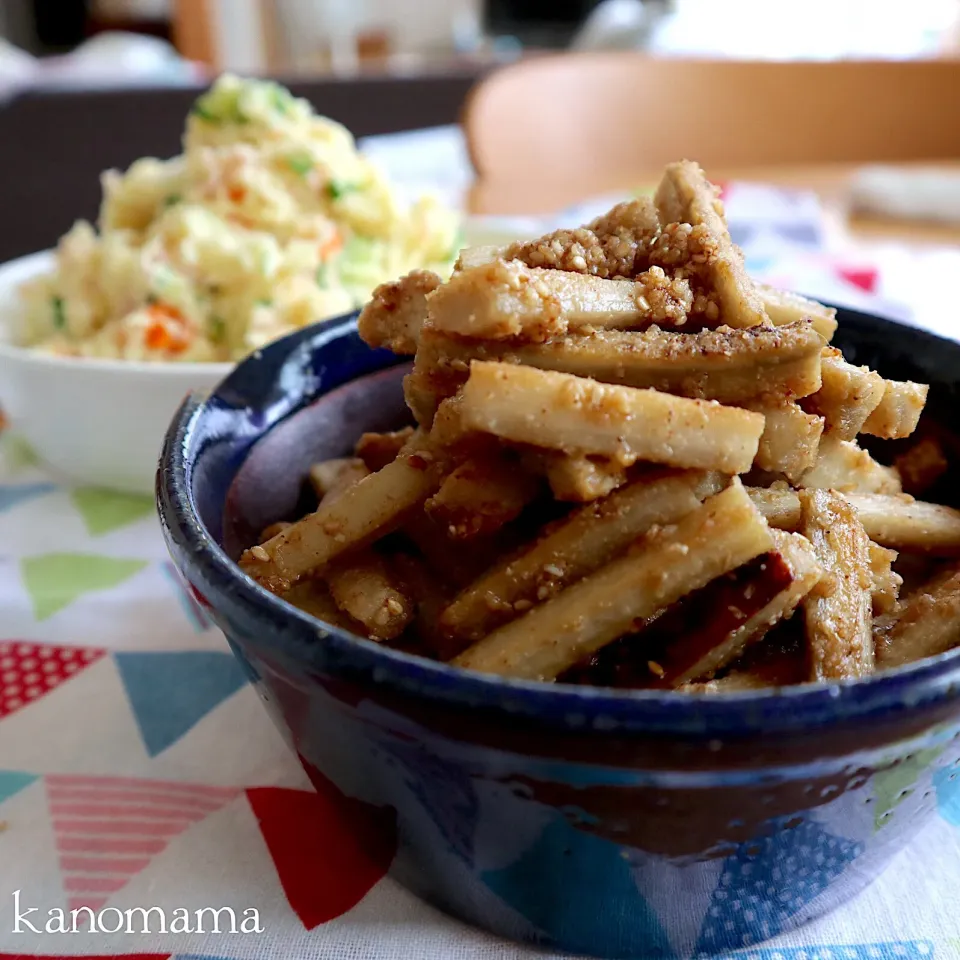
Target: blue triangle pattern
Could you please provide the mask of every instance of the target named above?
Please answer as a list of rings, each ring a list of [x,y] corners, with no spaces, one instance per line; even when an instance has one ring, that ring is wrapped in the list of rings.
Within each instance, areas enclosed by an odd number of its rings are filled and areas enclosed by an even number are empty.
[[[569,952],[612,957],[642,957],[646,960],[672,960],[674,952],[658,918],[637,889],[629,866],[617,844],[576,829],[559,817],[545,827],[538,840],[510,866],[483,874],[483,882],[508,904],[542,931],[553,931]],[[612,904],[632,904],[624,911],[613,909]],[[543,879],[552,877],[558,878],[555,887]]]
[[[953,826],[960,827],[960,767],[955,767],[940,769],[934,774],[933,781],[936,791],[938,808],[941,817]]]
[[[0,770],[0,804],[15,795],[38,779],[38,775],[23,772],[15,771]]]
[[[862,853],[863,845],[829,834],[815,821],[808,821],[789,829],[782,823],[774,825],[774,834],[741,845],[737,853],[727,859],[700,933],[694,955],[704,957],[762,942],[779,934],[789,920],[811,902]]]
[[[47,482],[35,482],[0,486],[0,513],[3,513],[21,504],[50,493],[57,489],[55,484]]]
[[[714,960],[789,960],[932,960],[935,954],[934,944],[928,940],[909,940],[860,944],[821,945],[806,947],[769,948],[741,951]]]
[[[150,756],[154,757],[175,743],[217,706],[246,684],[246,678],[231,654],[203,651],[177,652],[116,652],[113,656],[132,708],[144,743]]]

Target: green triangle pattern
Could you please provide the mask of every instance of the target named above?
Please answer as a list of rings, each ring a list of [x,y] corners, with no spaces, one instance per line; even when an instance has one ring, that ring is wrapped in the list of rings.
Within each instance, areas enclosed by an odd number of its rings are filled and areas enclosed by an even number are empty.
[[[22,437],[17,434],[5,430],[0,437],[0,446],[7,469],[15,473],[39,465],[39,458],[29,443]]]
[[[147,565],[147,561],[113,558],[94,555],[63,553],[52,553],[23,559],[20,564],[24,583],[33,603],[35,615],[38,621],[45,620],[73,602],[84,593],[113,588],[128,579]]]
[[[149,497],[120,493],[93,487],[80,487],[73,490],[71,498],[83,518],[86,527],[91,536],[97,536],[105,534],[139,520],[153,512],[153,501]]]
[[[876,805],[874,812],[874,831],[878,831],[891,817],[895,808],[909,795],[923,771],[932,764],[943,751],[943,746],[918,751],[916,754],[875,775],[873,779],[874,793]]]

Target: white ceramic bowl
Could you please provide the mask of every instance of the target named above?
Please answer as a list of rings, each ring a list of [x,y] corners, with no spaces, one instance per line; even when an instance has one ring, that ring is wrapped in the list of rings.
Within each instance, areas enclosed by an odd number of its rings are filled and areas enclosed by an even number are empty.
[[[22,307],[17,288],[25,281],[52,268],[54,254],[44,251],[0,265],[0,407],[10,422],[51,469],[70,481],[131,493],[151,495],[160,447],[168,424],[185,396],[192,391],[209,391],[232,370],[232,363],[171,364],[57,357],[17,346],[13,343]]]

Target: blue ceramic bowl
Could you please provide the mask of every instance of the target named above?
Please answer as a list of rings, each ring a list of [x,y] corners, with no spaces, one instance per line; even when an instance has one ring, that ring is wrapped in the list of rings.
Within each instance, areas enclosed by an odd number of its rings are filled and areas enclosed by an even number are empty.
[[[209,608],[287,739],[355,845],[353,857],[371,877],[385,871],[438,907],[498,934],[563,950],[608,957],[664,957],[706,955],[760,942],[829,910],[866,886],[960,784],[960,657],[951,654],[862,682],[700,698],[668,693],[512,682],[459,670],[377,645],[320,623],[255,585],[233,561],[269,522],[297,515],[302,478],[311,461],[346,453],[362,430],[394,428],[406,420],[397,358],[364,347],[348,317],[293,334],[246,361],[206,400],[187,399],[169,430],[158,478],[159,509],[170,552],[194,592]],[[932,383],[928,418],[950,425],[960,389],[960,346],[874,317],[841,310],[838,342],[849,358],[893,376]]]

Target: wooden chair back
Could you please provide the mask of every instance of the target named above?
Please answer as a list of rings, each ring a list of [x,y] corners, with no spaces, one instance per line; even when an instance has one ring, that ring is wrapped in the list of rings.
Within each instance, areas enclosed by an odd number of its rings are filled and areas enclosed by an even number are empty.
[[[960,60],[893,62],[758,62],[655,59],[632,51],[552,55],[523,60],[490,74],[472,92],[463,114],[470,155],[481,182],[539,182],[588,178],[591,183],[608,183],[655,170],[678,158],[696,159],[708,169],[786,165],[960,159]]]

